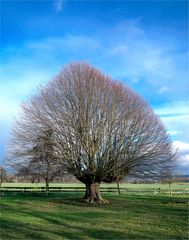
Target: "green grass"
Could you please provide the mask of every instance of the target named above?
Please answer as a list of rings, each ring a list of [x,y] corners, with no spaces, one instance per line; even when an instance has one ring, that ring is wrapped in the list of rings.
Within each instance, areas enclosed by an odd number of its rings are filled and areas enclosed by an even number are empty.
[[[169,185],[167,184],[155,183],[157,184],[137,184],[125,183],[121,183],[120,186],[121,187],[125,188],[146,189],[152,188],[157,189],[159,188],[164,189],[169,189]],[[43,183],[37,183],[39,184],[33,183],[3,183],[2,186],[11,187],[11,186],[20,187],[32,187],[39,186],[37,187],[45,186],[45,184]],[[50,183],[50,186],[58,187],[59,186],[76,187],[80,187],[85,185],[81,183]],[[173,183],[172,185],[172,189],[189,189],[189,183]],[[103,183],[102,182],[101,186],[108,187],[117,187],[116,183],[109,184]]]
[[[176,202],[177,201],[170,202],[168,196],[121,195],[121,196],[106,194],[105,196],[111,203],[107,205],[90,205],[82,201],[82,195],[78,193],[51,193],[48,197],[40,193],[28,193],[27,195],[21,194],[7,193],[1,197],[1,240],[17,239],[21,240],[36,239],[50,239],[54,240],[65,239],[139,239],[188,239],[188,214],[186,201]],[[176,199],[182,198],[177,196]],[[186,197],[181,199],[187,200]]]

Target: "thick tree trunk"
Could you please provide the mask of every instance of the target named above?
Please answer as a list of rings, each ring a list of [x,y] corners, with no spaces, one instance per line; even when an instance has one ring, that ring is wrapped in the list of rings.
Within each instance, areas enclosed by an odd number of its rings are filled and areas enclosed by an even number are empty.
[[[86,189],[85,192],[84,199],[88,199],[90,196],[90,184],[86,183],[85,184]]]
[[[108,201],[102,198],[100,191],[100,183],[96,182],[92,183],[89,183],[91,184],[87,183],[85,184],[86,186],[86,191],[84,196],[84,200],[85,198],[87,202],[92,203],[98,203],[103,204],[108,203]]]

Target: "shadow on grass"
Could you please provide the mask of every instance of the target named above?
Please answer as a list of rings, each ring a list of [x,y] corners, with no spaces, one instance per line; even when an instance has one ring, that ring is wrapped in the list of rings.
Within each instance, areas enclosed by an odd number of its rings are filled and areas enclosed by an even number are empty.
[[[49,217],[45,217],[37,214],[32,214],[33,216],[41,218],[42,220],[46,220],[47,222],[48,229],[41,228],[37,225],[33,226],[22,223],[18,221],[8,220],[3,220],[1,226],[3,230],[1,233],[1,240],[14,239],[22,239],[26,240],[33,239],[37,240],[40,239],[66,239],[64,238],[71,239],[141,239],[141,235],[135,234],[130,234],[122,231],[106,229],[99,229],[99,226],[89,228],[84,226],[86,224],[83,224],[83,227],[78,227],[77,224],[76,219],[72,216],[68,217],[69,218],[65,217],[64,221],[74,221],[77,225],[61,223],[63,221],[58,221],[53,219]],[[55,223],[56,227],[53,227]],[[78,218],[77,221],[80,222]]]
[[[186,206],[178,206],[168,202],[168,198],[162,197],[157,198],[152,196],[121,196],[109,195],[108,198],[112,202],[108,205],[91,205],[82,201],[82,194],[50,194],[49,196],[34,194],[29,195],[19,194],[15,196],[8,195],[3,197],[2,207],[1,230],[1,239],[22,239],[26,240],[31,239],[81,239],[165,239],[187,239],[186,233],[180,234],[178,230],[173,228],[176,226],[173,220],[178,219],[176,224],[186,231],[187,229],[187,215]],[[162,234],[159,228],[162,228],[166,235]],[[179,223],[178,213],[182,218]],[[143,228],[143,221],[146,224]],[[159,227],[154,225],[159,223]],[[150,229],[145,229],[146,225]],[[183,222],[186,226],[183,228]],[[151,228],[155,228],[152,232]],[[166,231],[170,228],[170,232]],[[158,218],[160,218],[158,223]]]

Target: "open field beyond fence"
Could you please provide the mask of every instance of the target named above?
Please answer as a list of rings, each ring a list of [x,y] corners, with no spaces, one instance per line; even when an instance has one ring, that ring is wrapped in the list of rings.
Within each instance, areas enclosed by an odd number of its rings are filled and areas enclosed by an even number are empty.
[[[177,183],[171,184],[171,189],[168,184],[131,184],[121,183],[120,186],[120,190],[121,194],[131,194],[129,193],[138,194],[145,194],[162,195],[160,194],[168,195],[172,194],[173,195],[189,195],[189,184],[187,183]],[[0,193],[7,192],[44,192],[45,190],[45,185],[42,183],[35,184],[27,183],[4,183],[0,188]],[[49,188],[50,192],[84,192],[86,187],[82,184],[71,183],[69,184],[63,183],[65,184],[57,183],[51,183]],[[116,184],[101,184],[101,192],[107,192],[118,193],[118,189]]]

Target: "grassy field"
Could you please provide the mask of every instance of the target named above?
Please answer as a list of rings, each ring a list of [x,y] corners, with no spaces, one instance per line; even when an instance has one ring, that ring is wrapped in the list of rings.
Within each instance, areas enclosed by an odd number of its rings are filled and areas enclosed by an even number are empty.
[[[155,183],[157,184],[138,184],[124,183],[120,183],[120,187],[126,188],[131,189],[129,188],[142,189],[147,189],[151,188],[158,189],[158,188],[165,189],[169,189],[169,185],[167,184]],[[3,183],[2,186],[11,187],[11,186],[20,187],[32,187],[39,186],[37,187],[43,186],[44,188],[45,184],[43,183],[37,183],[39,184],[33,183]],[[63,186],[76,187],[85,186],[81,183],[50,183],[50,186],[55,187]],[[189,189],[189,183],[173,183],[172,185],[172,189]],[[117,187],[116,183],[109,184],[103,183],[102,182],[101,186],[108,187]]]
[[[115,194],[106,194],[105,196],[111,203],[107,205],[90,205],[82,201],[82,194],[76,193],[51,193],[48,197],[41,193],[36,194],[32,193],[26,195],[21,193],[17,194],[7,193],[1,197],[1,239],[5,240],[20,239],[18,240],[39,239],[50,239],[54,240],[67,239],[154,239],[188,239],[188,209],[186,197],[173,197],[172,201],[166,196],[123,195],[119,196]]]

